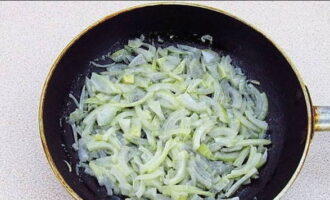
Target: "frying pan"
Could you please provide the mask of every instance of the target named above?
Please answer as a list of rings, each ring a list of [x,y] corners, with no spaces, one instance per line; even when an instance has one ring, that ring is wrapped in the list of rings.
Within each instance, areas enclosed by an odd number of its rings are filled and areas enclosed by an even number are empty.
[[[157,3],[131,8],[106,17],[85,30],[79,35],[64,49],[51,68],[44,86],[40,102],[39,115],[40,135],[46,156],[56,176],[72,196],[76,199],[96,200],[117,199],[125,199],[121,196],[115,196],[107,197],[105,188],[99,186],[96,179],[83,173],[76,174],[74,168],[79,160],[77,154],[71,147],[74,140],[69,126],[65,122],[65,118],[75,107],[68,97],[69,92],[78,97],[86,76],[90,76],[91,71],[96,70],[89,65],[89,61],[116,50],[130,39],[137,37],[144,34],[149,41],[153,41],[158,35],[165,39],[165,44],[155,44],[165,46],[178,43],[212,49],[231,56],[234,64],[240,66],[245,74],[251,79],[258,79],[261,83],[261,90],[267,93],[269,100],[269,112],[267,120],[269,124],[269,134],[272,142],[267,163],[260,171],[260,178],[239,190],[236,194],[242,199],[279,199],[293,182],[303,165],[314,131],[330,130],[330,107],[313,107],[306,87],[293,65],[278,47],[262,33],[241,20],[225,12],[204,6],[189,4],[167,3]],[[202,43],[198,38],[206,34],[213,36],[213,44]],[[74,167],[71,173],[63,161],[67,161]]]

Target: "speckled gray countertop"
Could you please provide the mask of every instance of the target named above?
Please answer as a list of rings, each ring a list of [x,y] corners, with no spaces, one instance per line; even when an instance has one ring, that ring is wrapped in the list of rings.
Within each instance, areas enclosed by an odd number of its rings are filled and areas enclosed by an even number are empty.
[[[39,137],[37,116],[38,102],[44,80],[55,58],[71,39],[89,25],[101,18],[116,11],[143,2],[125,2],[0,2],[0,114],[0,200],[21,199],[50,200],[59,200],[72,199],[53,175],[43,152]],[[243,19],[259,28],[284,49],[295,64],[308,87],[315,105],[330,105],[330,2],[235,2],[195,2],[223,9]],[[316,133],[303,169],[296,181],[282,199],[288,200],[317,199],[330,199],[330,132]]]

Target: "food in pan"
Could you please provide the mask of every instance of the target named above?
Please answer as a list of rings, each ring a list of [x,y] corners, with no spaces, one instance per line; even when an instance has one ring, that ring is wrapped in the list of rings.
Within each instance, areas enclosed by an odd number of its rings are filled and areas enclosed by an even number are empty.
[[[104,64],[98,61],[91,62],[92,65],[101,69],[87,77],[78,101],[74,96],[70,95],[77,106],[76,110],[70,114],[68,121],[72,127],[75,142],[72,147],[78,152],[80,163],[76,166],[83,168],[85,173],[95,177],[100,185],[106,187],[108,195],[117,194],[126,195],[128,199],[174,199],[178,200],[221,199],[230,198],[243,185],[249,184],[252,179],[258,178],[258,169],[267,162],[267,145],[272,144],[265,134],[269,126],[265,120],[268,109],[267,95],[257,89],[259,82],[247,79],[240,68],[233,66],[230,56],[221,54],[209,49],[202,49],[180,44],[164,47],[157,47],[144,41],[144,36],[129,41],[123,48],[108,55],[112,62]],[[213,40],[208,36],[201,39]]]

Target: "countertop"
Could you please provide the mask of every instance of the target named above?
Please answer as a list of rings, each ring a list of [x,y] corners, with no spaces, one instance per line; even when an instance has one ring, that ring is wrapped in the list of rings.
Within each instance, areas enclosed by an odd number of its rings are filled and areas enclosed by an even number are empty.
[[[89,25],[101,18],[114,12],[143,2],[43,2],[0,2],[0,120],[0,199],[5,200],[19,199],[50,200],[59,200],[72,199],[54,176],[43,152],[39,136],[37,112],[40,94],[46,76],[54,60],[70,40]],[[308,87],[315,105],[330,105],[330,55],[330,2],[240,2],[194,2],[223,9],[247,21],[260,29],[282,47],[295,64]],[[330,199],[330,132],[324,132],[315,134],[306,162],[298,178],[282,199],[288,200],[315,199]]]

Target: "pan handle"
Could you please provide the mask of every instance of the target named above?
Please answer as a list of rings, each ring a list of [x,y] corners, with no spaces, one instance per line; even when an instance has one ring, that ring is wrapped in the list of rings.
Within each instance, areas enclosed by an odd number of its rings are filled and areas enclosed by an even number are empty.
[[[314,125],[314,130],[317,131],[330,131],[330,106],[315,106],[313,107]]]

